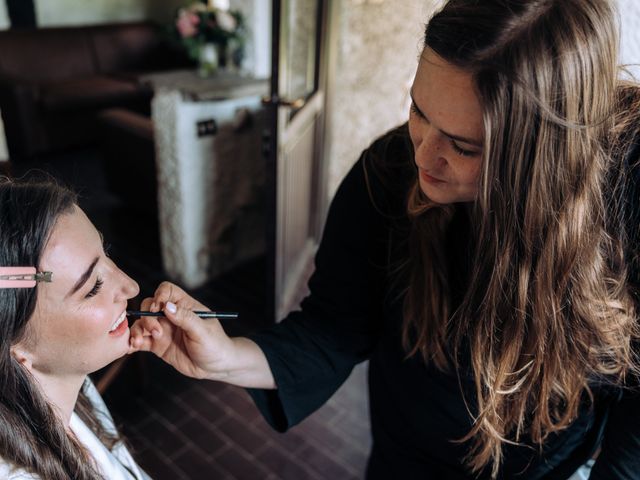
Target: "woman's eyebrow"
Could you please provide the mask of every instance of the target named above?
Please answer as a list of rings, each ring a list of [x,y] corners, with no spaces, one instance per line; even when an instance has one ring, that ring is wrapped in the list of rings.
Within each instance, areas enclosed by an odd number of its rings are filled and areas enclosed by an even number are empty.
[[[78,291],[87,281],[90,277],[96,265],[99,260],[99,257],[96,257],[88,268],[81,276],[76,283],[65,297],[65,299],[69,297]]]
[[[471,139],[458,135],[452,134],[440,129],[438,129],[441,133],[450,138],[457,141],[468,144],[476,146],[481,148],[483,145],[482,141]],[[414,98],[412,90],[410,93],[410,97],[414,107],[418,112],[427,122],[431,123],[428,118],[424,113],[418,106]]]

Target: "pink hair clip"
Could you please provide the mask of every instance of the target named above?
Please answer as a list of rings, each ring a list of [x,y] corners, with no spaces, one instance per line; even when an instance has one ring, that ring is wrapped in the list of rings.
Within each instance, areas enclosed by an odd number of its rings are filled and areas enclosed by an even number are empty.
[[[38,281],[51,282],[52,280],[52,272],[37,272],[35,267],[0,267],[0,288],[30,288],[34,287]]]

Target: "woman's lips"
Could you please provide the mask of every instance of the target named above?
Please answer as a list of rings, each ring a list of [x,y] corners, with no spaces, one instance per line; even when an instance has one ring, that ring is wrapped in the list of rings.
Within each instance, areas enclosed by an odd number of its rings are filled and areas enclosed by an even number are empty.
[[[128,322],[126,318],[126,316],[119,324],[116,328],[110,331],[109,334],[110,336],[119,337],[123,335],[129,328]]]
[[[432,176],[428,174],[423,170],[421,168],[420,173],[420,175],[423,180],[429,183],[446,183],[445,181]]]
[[[128,323],[127,321],[124,321],[114,330],[110,332],[109,333],[110,336],[118,337],[123,335],[129,328]]]

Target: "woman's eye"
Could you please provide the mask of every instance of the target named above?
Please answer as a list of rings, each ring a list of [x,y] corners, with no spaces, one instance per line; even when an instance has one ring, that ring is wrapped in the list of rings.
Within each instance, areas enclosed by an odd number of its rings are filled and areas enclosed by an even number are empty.
[[[456,141],[451,140],[451,144],[453,148],[456,153],[462,156],[475,156],[479,154],[481,152],[469,150],[466,150],[457,145]]]
[[[413,102],[411,102],[410,109],[411,113],[414,114],[420,118],[423,118],[423,116],[421,112],[418,109],[415,103]]]
[[[85,298],[90,298],[96,295],[100,290],[103,284],[103,280],[99,278],[97,278],[96,282],[92,289],[86,294]]]

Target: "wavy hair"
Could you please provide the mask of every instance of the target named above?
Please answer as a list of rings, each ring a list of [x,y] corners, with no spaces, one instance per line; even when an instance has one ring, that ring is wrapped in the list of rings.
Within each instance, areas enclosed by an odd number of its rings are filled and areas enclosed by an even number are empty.
[[[30,335],[29,321],[36,307],[38,287],[15,289],[0,289],[0,457],[14,465],[48,480],[94,480],[102,478],[90,460],[90,456],[74,437],[68,434],[63,424],[31,375],[11,354],[11,347]],[[2,177],[0,181],[0,266],[38,266],[47,241],[58,217],[72,212],[76,199],[74,194],[49,180],[36,179],[28,182],[16,182]],[[107,446],[113,447],[118,439],[102,428],[86,396],[81,392],[74,410]]]
[[[633,95],[622,95],[617,76],[618,27],[613,3],[605,0],[449,0],[426,27],[425,45],[451,64],[471,72],[483,109],[484,135],[483,162],[477,199],[468,211],[473,248],[464,295],[459,305],[451,305],[451,276],[445,261],[445,234],[453,213],[460,206],[438,206],[425,197],[416,182],[410,194],[408,210],[412,220],[410,285],[405,299],[404,343],[411,355],[418,354],[443,369],[453,364],[458,370],[462,356],[469,354],[476,395],[470,411],[474,421],[471,431],[459,441],[471,441],[467,464],[474,473],[490,467],[493,477],[498,476],[504,443],[519,443],[526,434],[540,448],[549,435],[570,426],[584,400],[594,399],[589,385],[595,382],[622,385],[630,373],[638,373],[638,361],[631,346],[639,337],[634,298],[630,291],[622,200],[615,197],[623,180],[620,158],[628,144],[615,135],[632,121],[622,112]]]

